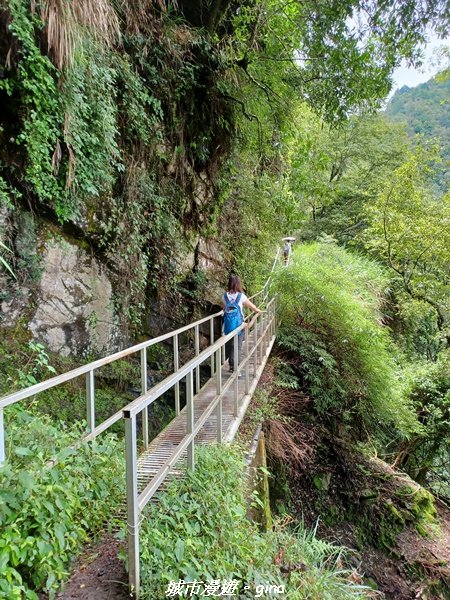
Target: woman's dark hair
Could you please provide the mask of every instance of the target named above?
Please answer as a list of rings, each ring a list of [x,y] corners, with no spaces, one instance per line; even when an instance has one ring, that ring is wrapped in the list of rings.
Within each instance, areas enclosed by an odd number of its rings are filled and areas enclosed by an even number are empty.
[[[237,275],[233,274],[231,274],[228,281],[228,286],[227,291],[234,292],[242,292],[242,288],[240,279]]]

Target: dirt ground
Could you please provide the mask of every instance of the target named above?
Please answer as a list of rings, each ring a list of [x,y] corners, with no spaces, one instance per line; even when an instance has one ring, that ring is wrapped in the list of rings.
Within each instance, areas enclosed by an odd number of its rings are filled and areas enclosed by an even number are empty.
[[[123,563],[117,556],[122,543],[110,535],[106,535],[96,545],[86,549],[85,553],[79,558],[73,570],[73,574],[62,592],[57,595],[57,600],[129,600],[132,596],[128,590],[128,577]]]
[[[450,587],[447,592],[434,593],[427,590],[432,579],[446,579],[450,585],[450,511],[444,507],[438,506],[439,524],[439,530],[435,530],[429,538],[420,536],[415,529],[407,529],[398,535],[395,550],[396,556],[390,557],[372,546],[366,546],[363,550],[359,549],[354,527],[348,523],[344,523],[328,528],[323,525],[319,525],[318,534],[337,544],[345,546],[354,551],[349,563],[363,576],[366,581],[370,579],[376,582],[379,591],[383,593],[386,600],[445,600],[450,599]],[[412,578],[408,567],[416,567],[417,577]],[[418,576],[421,571],[422,577]]]

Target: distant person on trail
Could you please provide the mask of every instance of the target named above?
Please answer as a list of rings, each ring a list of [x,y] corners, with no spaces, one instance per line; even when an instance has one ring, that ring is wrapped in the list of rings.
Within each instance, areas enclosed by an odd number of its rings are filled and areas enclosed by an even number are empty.
[[[287,265],[292,248],[291,243],[290,241],[286,240],[284,246],[284,248],[283,252],[285,265]]]
[[[224,311],[223,321],[224,327],[224,334],[227,335],[242,324],[244,320],[243,309],[244,306],[257,313],[263,312],[254,305],[242,291],[240,278],[236,274],[231,274],[229,278],[227,292],[225,292],[222,301],[222,307]],[[230,339],[225,346],[225,353],[226,357],[229,361],[229,370],[233,373],[235,364],[234,357],[234,339]],[[238,363],[239,363],[242,349],[243,331],[238,334]]]

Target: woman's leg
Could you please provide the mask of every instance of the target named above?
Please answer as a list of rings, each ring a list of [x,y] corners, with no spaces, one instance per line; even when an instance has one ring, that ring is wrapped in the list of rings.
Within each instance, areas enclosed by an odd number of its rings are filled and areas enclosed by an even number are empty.
[[[242,348],[243,341],[244,337],[243,333],[242,335],[238,335],[238,366],[241,362],[243,357]]]
[[[226,359],[230,360],[229,361],[229,364],[230,370],[234,370],[234,341],[233,339],[226,342],[225,347],[225,351]]]

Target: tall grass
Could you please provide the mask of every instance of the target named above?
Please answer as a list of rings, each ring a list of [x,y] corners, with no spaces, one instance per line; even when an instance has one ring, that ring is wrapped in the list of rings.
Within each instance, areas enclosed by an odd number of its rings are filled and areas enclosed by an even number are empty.
[[[275,285],[280,294],[280,305],[282,324],[278,340],[280,345],[289,351],[303,386],[313,398],[317,412],[325,417],[362,425],[371,430],[381,424],[394,425],[406,433],[416,428],[416,421],[411,409],[402,399],[396,369],[395,357],[396,351],[383,317],[383,305],[388,289],[388,279],[378,264],[331,244],[316,243],[299,247],[295,250],[289,268],[280,268],[275,277]]]
[[[199,449],[197,469],[182,480],[174,481],[159,497],[159,502],[151,505],[141,526],[141,559],[142,581],[141,597],[146,600],[164,597],[170,581],[193,581],[202,582],[234,580],[238,582],[239,598],[291,598],[297,600],[309,598],[341,600],[366,598],[370,592],[360,584],[354,574],[344,568],[344,549],[317,539],[314,531],[307,531],[301,526],[293,530],[286,524],[277,524],[272,531],[265,533],[247,519],[246,477],[242,451],[237,447],[214,446]],[[269,585],[285,587],[285,593],[279,595],[266,593]],[[202,598],[201,592],[191,597]]]

